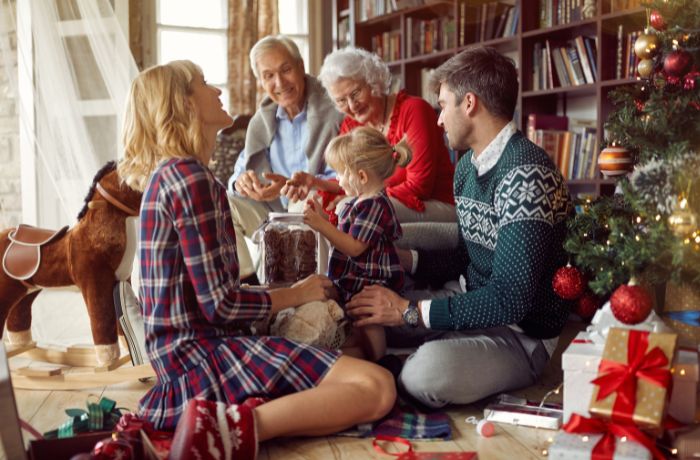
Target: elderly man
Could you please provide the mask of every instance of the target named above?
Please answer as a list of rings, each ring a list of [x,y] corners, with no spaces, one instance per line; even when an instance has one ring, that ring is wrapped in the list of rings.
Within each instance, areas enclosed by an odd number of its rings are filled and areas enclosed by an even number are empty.
[[[290,39],[281,35],[266,37],[257,42],[250,51],[251,68],[267,94],[248,126],[244,151],[237,160],[234,172],[228,183],[229,197],[238,244],[238,255],[242,282],[256,283],[255,265],[243,237],[250,237],[271,212],[281,212],[286,211],[288,202],[281,192],[288,178],[299,170],[324,179],[335,177],[335,173],[325,163],[323,154],[327,144],[337,133],[343,117],[337,110],[318,81],[312,76],[305,73],[303,60],[295,43]]]
[[[404,269],[436,286],[460,278],[457,288],[439,298],[412,302],[381,286],[368,286],[345,305],[358,326],[377,324],[387,326],[387,341],[392,346],[420,345],[418,350],[407,360],[399,377],[400,388],[427,406],[440,407],[450,403],[469,403],[492,394],[531,385],[539,377],[551,355],[568,314],[567,305],[553,292],[551,280],[555,270],[567,261],[562,245],[566,234],[566,222],[573,210],[564,180],[546,153],[523,136],[512,122],[518,91],[517,72],[512,61],[490,48],[471,48],[453,57],[434,71],[431,82],[441,108],[438,124],[444,126],[451,148],[471,150],[459,161],[454,178],[454,191],[460,234],[458,247],[442,251],[416,251],[399,253]]]

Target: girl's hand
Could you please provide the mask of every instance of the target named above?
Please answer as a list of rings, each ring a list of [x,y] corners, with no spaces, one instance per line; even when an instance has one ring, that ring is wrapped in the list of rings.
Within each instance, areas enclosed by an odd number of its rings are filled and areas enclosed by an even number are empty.
[[[312,175],[302,171],[296,171],[289,180],[287,180],[284,186],[281,190],[281,194],[287,197],[290,201],[294,202],[306,199],[314,184],[315,177]]]
[[[322,206],[319,200],[318,196],[314,196],[306,201],[303,214],[304,214],[304,222],[312,228],[316,230],[320,230],[318,229],[327,222],[326,217],[322,210]]]
[[[292,285],[292,289],[295,289],[299,294],[299,301],[297,307],[305,303],[318,300],[327,300],[333,287],[332,282],[326,276],[315,274],[316,275],[311,275],[304,279],[299,281]]]

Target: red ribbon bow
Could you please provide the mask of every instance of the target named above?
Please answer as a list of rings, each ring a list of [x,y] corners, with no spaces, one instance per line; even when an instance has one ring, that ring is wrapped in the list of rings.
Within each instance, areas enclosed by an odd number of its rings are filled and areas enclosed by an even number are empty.
[[[662,460],[666,457],[656,448],[655,442],[640,431],[636,426],[627,424],[620,424],[613,422],[609,422],[599,419],[593,419],[584,417],[577,414],[572,414],[568,423],[563,426],[564,431],[573,434],[603,434],[603,437],[597,442],[592,451],[591,460],[613,460],[616,443],[616,437],[625,437],[642,445],[650,451],[654,459]]]
[[[602,359],[598,369],[599,375],[592,383],[600,386],[596,400],[600,400],[617,391],[617,397],[614,404],[612,417],[615,421],[632,422],[636,403],[637,379],[644,379],[663,388],[669,388],[671,377],[669,369],[665,368],[669,362],[668,358],[658,346],[645,353],[648,346],[648,332],[629,330],[627,365],[606,359]]]

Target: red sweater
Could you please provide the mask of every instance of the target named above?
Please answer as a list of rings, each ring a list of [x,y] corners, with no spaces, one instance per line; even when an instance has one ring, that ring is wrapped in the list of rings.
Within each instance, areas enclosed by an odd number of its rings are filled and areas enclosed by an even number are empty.
[[[422,98],[411,96],[402,90],[397,95],[396,100],[391,116],[387,138],[391,144],[396,145],[406,134],[412,150],[412,161],[405,167],[397,167],[394,173],[386,182],[386,190],[388,195],[397,199],[410,208],[421,212],[425,210],[424,200],[437,200],[454,205],[453,186],[454,166],[450,160],[444,139],[444,130],[437,125],[437,116],[433,108]],[[346,133],[357,127],[362,125],[355,120],[346,116],[340,127],[340,134]]]

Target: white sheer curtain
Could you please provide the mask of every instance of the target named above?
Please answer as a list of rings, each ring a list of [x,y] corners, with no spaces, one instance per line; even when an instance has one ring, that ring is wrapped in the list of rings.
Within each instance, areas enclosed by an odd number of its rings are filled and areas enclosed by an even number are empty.
[[[1,41],[5,43],[1,48],[4,55],[10,48],[11,36],[17,32],[17,49],[20,65],[13,82],[21,109],[20,129],[28,129],[32,145],[22,150],[21,155],[35,155],[37,174],[38,225],[55,226],[73,223],[93,176],[104,163],[119,157],[120,145],[119,136],[124,103],[130,82],[138,72],[110,2],[106,0],[51,0],[39,1],[17,0],[18,9],[30,18],[19,18],[20,30],[17,30],[17,9],[3,1],[2,6],[5,28]],[[22,26],[27,22],[31,25],[29,31],[23,33]],[[29,91],[22,89],[22,82],[28,85]]]
[[[124,106],[130,83],[138,71],[114,11],[114,1],[128,4],[127,0],[14,0],[0,0],[0,60],[6,70],[11,69],[16,45],[18,67],[17,74],[7,74],[11,92],[6,97],[15,97],[20,110],[19,126],[21,142],[22,181],[30,183],[35,180],[35,187],[23,187],[23,205],[29,199],[37,218],[24,211],[24,222],[51,228],[74,224],[93,177],[103,164],[121,157],[120,136]],[[51,294],[42,293],[35,303],[33,329],[35,339],[58,343],[92,342],[84,304],[80,295],[61,292],[51,301],[41,299]],[[60,303],[60,312],[56,312],[57,298]]]

